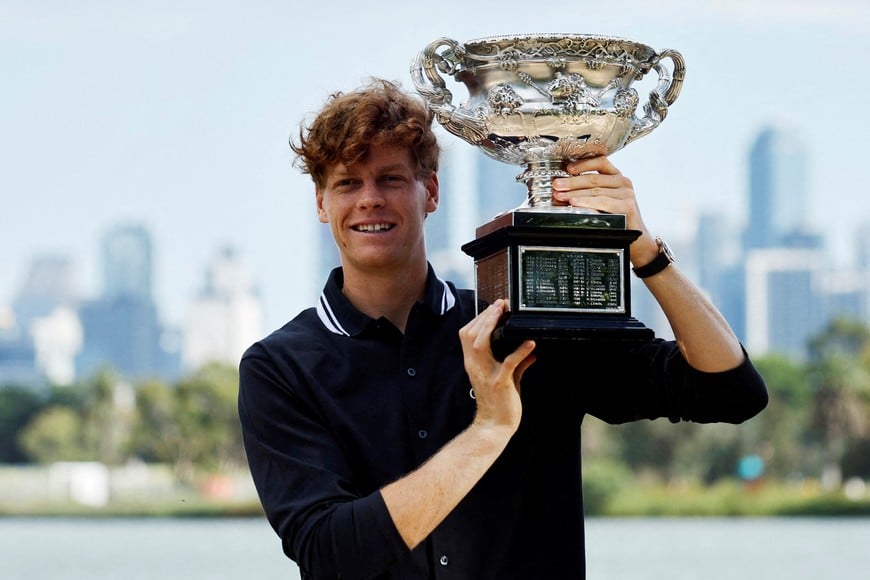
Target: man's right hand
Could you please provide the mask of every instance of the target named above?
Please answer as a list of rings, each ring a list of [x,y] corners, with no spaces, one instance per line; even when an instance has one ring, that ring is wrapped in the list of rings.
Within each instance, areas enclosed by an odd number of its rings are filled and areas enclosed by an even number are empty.
[[[522,412],[520,397],[520,383],[525,370],[535,362],[534,349],[536,344],[530,340],[524,342],[502,361],[496,360],[491,349],[491,336],[499,321],[508,309],[508,303],[500,298],[461,329],[459,333],[464,355],[464,365],[472,386],[477,406],[473,427],[509,429],[512,434],[518,428]]]

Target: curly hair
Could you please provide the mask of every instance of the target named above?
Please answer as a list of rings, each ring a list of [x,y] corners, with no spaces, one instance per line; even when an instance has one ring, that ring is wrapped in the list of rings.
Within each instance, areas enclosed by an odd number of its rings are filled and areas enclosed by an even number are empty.
[[[436,137],[432,130],[433,115],[422,101],[402,91],[397,84],[376,77],[361,88],[349,93],[336,92],[329,97],[325,105],[310,124],[300,128],[298,145],[291,137],[290,146],[297,157],[294,164],[304,173],[309,174],[316,185],[321,188],[325,185],[326,172],[335,162],[348,166],[365,161],[371,146],[385,145],[407,147],[416,165],[416,177],[424,179],[437,172],[440,150]]]

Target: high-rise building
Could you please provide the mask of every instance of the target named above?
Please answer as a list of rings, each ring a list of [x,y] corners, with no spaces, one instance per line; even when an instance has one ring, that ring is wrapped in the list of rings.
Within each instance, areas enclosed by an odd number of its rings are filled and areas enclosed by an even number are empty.
[[[809,196],[807,163],[808,157],[803,144],[794,130],[788,128],[771,126],[762,130],[756,138],[749,155],[749,222],[745,238],[747,249],[775,247],[785,245],[789,236],[795,236],[807,229],[807,212]]]
[[[694,250],[698,271],[697,283],[725,317],[740,340],[745,340],[745,286],[743,256],[738,225],[729,221],[721,211],[701,214],[698,223]]]
[[[192,304],[185,324],[182,351],[182,366],[185,371],[193,371],[210,362],[218,362],[237,365],[244,350],[263,335],[264,319],[262,304],[252,271],[233,248],[224,248],[216,256],[207,270],[204,287]]]
[[[117,298],[151,300],[153,289],[153,265],[151,236],[148,230],[141,224],[120,225],[107,233],[103,240],[102,249],[103,276],[104,284],[103,298],[108,299]]]
[[[23,336],[29,336],[31,323],[37,318],[50,315],[55,309],[62,307],[71,308],[75,307],[78,297],[73,259],[63,254],[39,255],[31,261],[27,274],[14,299],[13,304],[16,325]]]
[[[74,366],[75,358],[81,347],[81,327],[76,311],[78,297],[75,281],[74,263],[68,256],[60,254],[38,256],[31,261],[26,275],[15,297],[8,321],[2,325],[6,328],[0,335],[0,382],[37,387],[47,384],[69,384],[75,379]]]
[[[826,319],[820,284],[825,275],[825,262],[822,250],[799,248],[771,248],[752,250],[746,256],[746,315],[747,324],[746,347],[753,354],[777,353],[800,359],[805,358],[808,339],[820,330]]]
[[[79,311],[84,335],[83,347],[76,364],[78,376],[92,373],[102,367],[109,367],[129,378],[140,378],[150,376],[173,378],[178,374],[178,354],[176,345],[170,346],[166,340],[167,330],[161,325],[152,294],[152,244],[150,234],[144,226],[136,224],[118,226],[107,233],[102,241],[103,292],[100,298],[83,303]]]
[[[824,325],[829,313],[828,302],[831,308],[841,308],[850,300],[845,295],[828,300],[828,293],[836,289],[825,281],[831,281],[829,261],[825,259],[823,238],[809,226],[808,153],[794,129],[772,126],[761,130],[751,149],[749,160],[749,222],[744,237],[747,254],[745,258],[745,338],[747,347],[755,353],[776,352],[797,357],[805,356],[808,339]]]

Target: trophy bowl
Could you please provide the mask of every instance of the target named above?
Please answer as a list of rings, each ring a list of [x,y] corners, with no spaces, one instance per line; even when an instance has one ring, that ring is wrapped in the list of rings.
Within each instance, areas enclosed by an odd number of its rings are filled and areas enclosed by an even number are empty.
[[[416,56],[411,67],[411,76],[417,90],[445,129],[500,161],[525,167],[517,179],[528,186],[527,207],[552,207],[552,178],[567,175],[563,167],[568,160],[611,154],[655,129],[667,115],[668,108],[678,97],[685,76],[685,63],[681,54],[673,50],[656,51],[644,44],[614,37],[576,34],[531,34],[490,37],[461,43],[448,38],[437,38]],[[632,84],[646,75],[653,70],[659,78],[643,107],[643,117],[636,113],[641,99]],[[441,75],[450,75],[467,88],[468,100],[456,107]],[[662,64],[667,58],[673,63],[670,69]]]

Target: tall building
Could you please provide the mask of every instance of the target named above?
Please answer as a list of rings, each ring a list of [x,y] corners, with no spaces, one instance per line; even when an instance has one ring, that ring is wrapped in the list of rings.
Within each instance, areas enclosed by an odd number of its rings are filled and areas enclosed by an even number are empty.
[[[720,211],[703,213],[699,218],[696,234],[695,254],[698,271],[697,281],[702,290],[707,293],[712,301],[725,317],[740,340],[745,340],[745,283],[743,257],[739,227],[733,223]]]
[[[771,126],[762,130],[752,146],[749,157],[749,222],[745,238],[747,249],[774,247],[784,245],[789,237],[806,230],[807,211],[809,198],[807,165],[808,157],[803,144],[795,132],[789,128]]]
[[[167,330],[161,324],[152,292],[153,257],[151,235],[144,226],[136,224],[118,226],[107,233],[102,240],[103,292],[98,299],[85,302],[79,310],[84,336],[84,345],[75,369],[80,376],[92,373],[102,367],[109,367],[129,378],[141,378],[151,376],[174,378],[178,372],[178,348],[166,341]]]
[[[210,362],[218,362],[237,365],[245,349],[263,336],[264,320],[262,304],[252,271],[233,248],[224,248],[215,257],[207,270],[204,286],[190,308],[185,324],[182,351],[182,366],[185,371],[193,371]]]
[[[124,298],[151,301],[153,297],[153,265],[151,236],[148,230],[141,224],[132,224],[115,227],[104,237],[102,245],[102,257],[104,288],[103,298],[108,299]]]
[[[799,248],[769,248],[749,251],[746,260],[746,309],[747,331],[745,347],[753,354],[778,353],[798,359],[805,359],[808,339],[820,330],[825,321],[825,311],[821,284],[825,274],[825,262],[822,250]]]
[[[4,325],[5,329],[0,335],[0,382],[37,387],[47,384],[70,384],[75,378],[74,366],[75,359],[82,346],[81,326],[76,312],[78,296],[75,280],[75,269],[72,259],[63,254],[39,255],[31,261],[26,275],[14,299],[9,319]]]
[[[78,291],[76,286],[74,262],[70,257],[62,254],[47,254],[35,257],[31,262],[26,276],[13,301],[13,308],[16,324],[23,336],[29,335],[31,323],[37,318],[50,315],[55,309],[62,307],[70,308],[75,306],[78,299]]]

